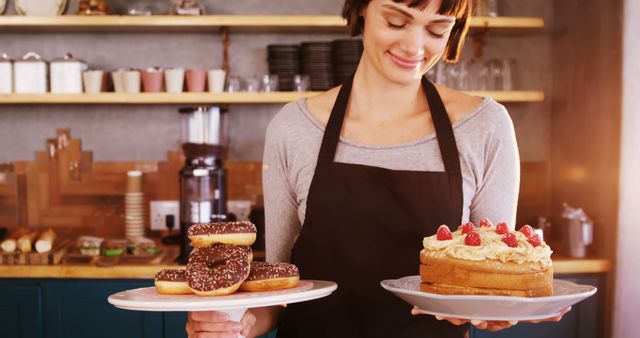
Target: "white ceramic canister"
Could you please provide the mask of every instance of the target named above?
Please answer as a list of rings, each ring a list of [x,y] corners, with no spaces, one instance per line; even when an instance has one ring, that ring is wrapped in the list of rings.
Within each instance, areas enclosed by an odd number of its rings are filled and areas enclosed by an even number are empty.
[[[75,57],[68,52],[64,57],[52,60],[50,64],[51,92],[54,93],[82,93],[82,73],[88,68],[85,62]]]
[[[37,53],[32,52],[28,52],[19,60],[14,61],[13,65],[14,85],[14,89],[15,93],[47,93],[47,62],[40,57]]]
[[[13,61],[9,58],[7,54],[0,54],[0,93],[8,94],[13,92]]]

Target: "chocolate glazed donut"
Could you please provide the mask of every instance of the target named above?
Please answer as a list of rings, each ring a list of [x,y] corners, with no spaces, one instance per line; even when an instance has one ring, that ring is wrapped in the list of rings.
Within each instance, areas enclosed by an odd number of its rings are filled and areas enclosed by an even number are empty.
[[[155,285],[156,289],[159,294],[168,294],[172,295],[191,294],[193,293],[188,286],[186,278],[186,271],[183,269],[164,269],[156,274],[155,279]]]
[[[235,245],[240,246],[247,246],[251,245],[255,242],[257,229],[253,223],[246,221],[238,222],[227,222],[207,223],[195,224],[189,227],[187,234],[192,246],[198,248],[204,248],[218,243]]]
[[[191,290],[196,294],[202,296],[212,296],[227,295],[236,291],[244,280],[248,277],[250,268],[249,254],[250,250],[246,247],[241,247],[225,244],[218,244],[213,246],[204,248],[196,248],[191,252],[187,266],[187,282]]]
[[[276,263],[254,262],[251,265],[251,270],[248,278],[244,281],[240,287],[240,291],[267,291],[285,289],[295,287],[299,281],[299,270],[295,265],[287,263]]]

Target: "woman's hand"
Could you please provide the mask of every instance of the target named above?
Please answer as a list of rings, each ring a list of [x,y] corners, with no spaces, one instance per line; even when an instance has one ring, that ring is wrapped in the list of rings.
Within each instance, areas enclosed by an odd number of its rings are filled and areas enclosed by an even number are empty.
[[[517,324],[519,321],[490,321],[472,320],[466,319],[454,318],[435,316],[437,320],[446,320],[453,324],[457,326],[465,324],[470,323],[479,329],[490,331],[498,331],[509,328]],[[560,315],[553,317],[539,320],[529,321],[522,321],[528,323],[553,322],[557,322],[561,320],[564,314],[571,310],[571,306],[561,311]],[[411,312],[413,315],[424,314],[428,314],[414,307]]]
[[[188,316],[188,321],[186,326],[186,330],[189,338],[237,338],[238,333],[248,337],[256,321],[256,316],[249,310],[247,310],[239,323],[230,321],[226,313],[214,311],[190,312]]]

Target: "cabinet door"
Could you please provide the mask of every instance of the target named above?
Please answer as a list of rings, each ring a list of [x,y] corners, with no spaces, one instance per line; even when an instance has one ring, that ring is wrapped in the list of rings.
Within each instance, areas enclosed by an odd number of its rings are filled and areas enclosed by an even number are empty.
[[[3,285],[0,285],[0,318],[1,337],[6,338],[42,338],[41,294],[40,286]]]
[[[151,286],[153,281],[123,280],[72,280],[49,280],[43,282],[43,286],[46,338],[83,338],[87,337],[104,338],[119,337],[142,338],[155,338],[163,336],[163,326],[162,313],[131,311],[118,309],[107,302],[108,295],[128,289]]]
[[[470,337],[475,338],[532,338],[536,337],[553,338],[593,338],[600,337],[601,326],[601,322],[598,318],[598,302],[600,295],[603,291],[600,287],[598,277],[590,276],[557,276],[555,277],[571,281],[575,283],[592,285],[598,287],[599,291],[593,296],[573,306],[571,311],[564,315],[560,322],[550,322],[534,324],[520,323],[513,327],[499,332],[489,332],[472,328]]]
[[[169,338],[187,338],[186,330],[185,328],[187,320],[187,313],[183,312],[163,312],[164,320],[164,337]]]

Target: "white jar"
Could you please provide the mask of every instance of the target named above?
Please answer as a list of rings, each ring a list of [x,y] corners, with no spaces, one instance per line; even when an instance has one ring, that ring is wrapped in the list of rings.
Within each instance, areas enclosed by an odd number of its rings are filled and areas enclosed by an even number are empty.
[[[14,89],[15,93],[47,93],[47,62],[42,59],[37,53],[29,52],[24,55],[22,59],[14,61],[13,67],[14,83]]]
[[[68,53],[62,58],[52,60],[50,64],[51,88],[51,93],[82,93],[82,72],[88,68],[85,62],[76,58],[72,54]]]
[[[13,93],[13,62],[9,58],[7,54],[0,54],[0,93],[4,94]]]

